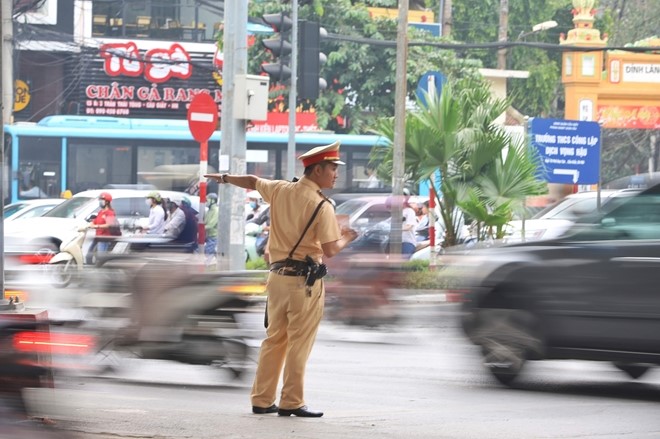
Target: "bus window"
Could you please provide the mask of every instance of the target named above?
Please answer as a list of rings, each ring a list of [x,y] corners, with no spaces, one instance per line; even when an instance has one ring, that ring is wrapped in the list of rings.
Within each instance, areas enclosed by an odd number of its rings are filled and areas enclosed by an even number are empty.
[[[69,146],[67,174],[68,186],[74,194],[85,190],[102,188],[108,184],[132,184],[132,160],[131,147],[124,144],[103,145],[96,142],[83,139],[71,139]]]
[[[12,162],[11,152],[12,150],[12,138],[9,134],[5,134],[4,141],[4,164],[3,175],[4,179],[3,184],[4,191],[3,196],[4,204],[6,205],[11,203],[9,177],[12,174],[9,170],[9,166]]]
[[[151,184],[162,190],[188,191],[199,182],[199,147],[181,146],[168,146],[161,143],[157,146],[138,146],[137,161],[137,182]]]
[[[61,177],[60,173],[61,165],[61,138],[53,137],[40,137],[22,136],[20,140],[20,148],[18,156],[19,162],[18,174],[19,198],[23,199],[42,198],[58,198],[61,191]]]
[[[41,196],[46,195],[56,197],[66,188],[74,193],[87,189],[116,185],[134,184],[158,177],[161,172],[171,167],[178,174],[186,174],[184,178],[169,184],[172,189],[195,191],[199,178],[188,178],[198,173],[187,168],[199,164],[199,143],[192,140],[190,131],[185,121],[149,119],[131,119],[106,117],[54,115],[46,117],[37,123],[5,125],[6,164],[12,167],[4,174],[12,179],[5,205],[19,201],[19,188],[26,192],[31,189]],[[296,137],[296,157],[314,147],[337,141],[341,142],[341,158],[347,165],[341,169],[335,190],[342,191],[355,188],[364,177],[364,166],[367,162],[372,147],[382,142],[379,136],[306,133],[298,133]],[[287,177],[287,155],[289,136],[285,133],[258,133],[246,132],[246,172],[267,178],[279,179]],[[209,172],[218,167],[220,150],[220,132],[215,132],[209,141],[208,162]],[[303,172],[301,161],[295,160],[295,175],[300,177]],[[160,189],[166,189],[169,185],[155,184]],[[62,175],[62,167],[66,168],[66,181]],[[36,187],[28,187],[33,182]]]

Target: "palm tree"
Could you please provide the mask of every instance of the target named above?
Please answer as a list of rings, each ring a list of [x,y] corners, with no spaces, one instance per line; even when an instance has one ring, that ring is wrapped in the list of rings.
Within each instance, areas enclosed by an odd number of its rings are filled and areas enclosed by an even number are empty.
[[[493,121],[508,108],[508,102],[493,98],[487,85],[480,81],[468,79],[445,84],[441,95],[426,95],[424,100],[418,100],[419,110],[406,115],[406,176],[416,183],[427,179],[436,194],[441,218],[445,227],[444,246],[456,245],[461,219],[460,209],[490,230],[495,227],[495,235],[501,237],[504,225],[511,220],[514,211],[521,207],[527,195],[542,193],[543,185],[535,181],[535,165],[525,148],[518,145],[510,148],[510,137]],[[379,172],[383,177],[391,176],[393,151],[390,145],[376,148],[372,155],[372,161],[380,163]],[[393,141],[394,134],[392,119],[380,120],[375,131]],[[440,183],[438,188],[432,177],[439,171]]]
[[[508,222],[512,220],[515,213],[524,214],[524,202],[527,196],[541,194],[547,192],[547,185],[543,182],[536,179],[537,166],[536,159],[532,154],[523,141],[509,145],[507,137],[498,136],[505,146],[501,154],[497,156],[491,166],[486,168],[484,173],[476,177],[472,186],[466,188],[458,203],[460,208],[477,222],[478,236],[480,240],[487,238],[501,239],[504,235],[504,228]]]

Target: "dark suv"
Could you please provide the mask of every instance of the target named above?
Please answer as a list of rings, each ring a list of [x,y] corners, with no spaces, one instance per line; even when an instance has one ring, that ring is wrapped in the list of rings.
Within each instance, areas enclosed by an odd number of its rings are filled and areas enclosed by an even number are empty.
[[[481,346],[485,364],[500,382],[507,384],[517,376],[526,360],[571,359],[609,361],[633,378],[638,378],[652,366],[660,363],[660,184],[637,194],[613,210],[576,224],[563,236],[557,239],[505,246],[448,256],[455,259],[455,268],[466,274],[462,319],[463,329],[473,343]]]

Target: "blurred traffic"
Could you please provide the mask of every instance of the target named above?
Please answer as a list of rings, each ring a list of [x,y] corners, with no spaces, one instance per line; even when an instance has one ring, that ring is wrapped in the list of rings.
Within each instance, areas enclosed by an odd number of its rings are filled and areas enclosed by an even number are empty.
[[[450,268],[460,290],[464,304],[462,315],[463,330],[470,340],[481,348],[485,365],[499,381],[508,385],[519,375],[527,360],[566,359],[608,361],[634,378],[639,378],[652,366],[659,364],[660,297],[656,294],[659,277],[657,268],[660,261],[660,185],[641,191],[627,192],[620,198],[605,204],[610,207],[575,219],[575,223],[557,238],[509,245],[495,244],[487,248],[464,249],[447,252],[441,262]]]
[[[659,362],[657,327],[660,303],[654,297],[660,225],[660,186],[643,191],[628,191],[605,196],[601,212],[575,209],[566,232],[551,240],[463,242],[455,247],[436,246],[441,254],[429,262],[389,253],[391,195],[358,200],[362,214],[351,215],[350,201],[336,207],[340,220],[363,224],[364,202],[382,212],[377,221],[361,229],[360,237],[343,253],[327,261],[329,272],[326,282],[325,319],[340,340],[349,336],[348,328],[370,330],[364,340],[385,340],[417,323],[441,327],[450,320],[459,322],[466,339],[480,348],[483,364],[496,380],[509,385],[518,380],[528,360],[573,359],[608,362],[632,378],[638,378]],[[14,252],[7,251],[7,261],[33,268],[16,289],[6,291],[0,331],[3,335],[3,381],[8,409],[41,431],[56,434],[63,433],[21,396],[24,388],[52,388],[60,377],[122,377],[135,365],[130,361],[163,361],[218,370],[217,382],[242,382],[254,369],[258,342],[263,333],[266,269],[222,273],[210,266],[201,248],[141,229],[149,215],[120,219],[122,235],[109,237],[110,247],[101,252],[88,241],[98,205],[98,195],[86,221],[72,214],[78,231],[56,251],[43,251],[46,240],[31,240],[36,246],[17,245]],[[258,262],[264,255],[268,233],[268,206],[261,203],[255,213],[254,198],[246,195],[246,231],[255,241],[246,241],[246,258]],[[416,217],[415,238],[418,248],[429,248],[428,200],[420,197],[408,202]],[[438,304],[459,302],[461,308],[439,313]],[[135,193],[134,199],[143,203],[149,193]],[[8,238],[6,250],[14,248],[11,244],[25,241]],[[67,270],[59,261],[69,261],[71,270]],[[571,199],[593,199],[588,194]]]

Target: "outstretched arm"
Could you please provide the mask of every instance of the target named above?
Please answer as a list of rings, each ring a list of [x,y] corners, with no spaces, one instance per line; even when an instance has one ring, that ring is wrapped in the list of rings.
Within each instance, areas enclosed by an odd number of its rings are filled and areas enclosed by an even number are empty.
[[[252,190],[256,190],[256,184],[258,177],[251,175],[231,175],[226,173],[220,174],[205,174],[204,177],[215,181],[222,184],[227,183],[246,189]]]

